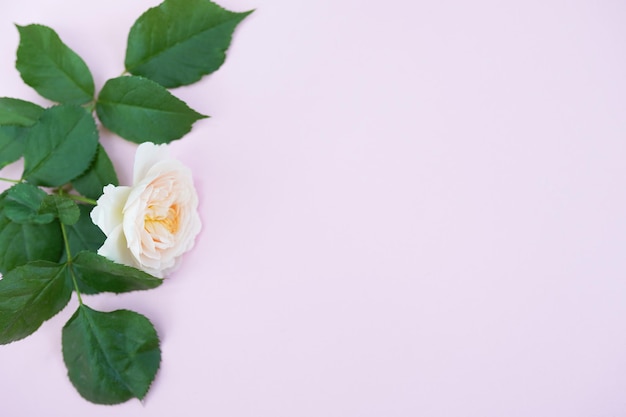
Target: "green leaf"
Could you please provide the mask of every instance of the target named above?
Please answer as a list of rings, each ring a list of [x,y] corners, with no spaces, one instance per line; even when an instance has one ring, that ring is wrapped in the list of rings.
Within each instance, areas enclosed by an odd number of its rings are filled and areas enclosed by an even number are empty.
[[[17,26],[20,36],[20,42],[17,53],[16,67],[25,83],[31,86],[42,96],[56,102],[76,104],[83,104],[93,100],[95,88],[92,76],[85,62],[73,51],[63,43],[55,31],[48,27],[40,25],[29,25],[27,26]]]
[[[156,375],[161,361],[161,355],[158,336],[151,322],[144,316],[128,310],[119,310],[107,313],[96,311],[82,304],[63,329],[62,337],[64,361],[68,370],[69,378],[79,393],[87,400],[99,404],[118,404],[133,398],[143,399]]]
[[[42,260],[50,261],[54,262],[60,259],[63,249],[63,239],[59,223],[56,221],[46,224],[21,224],[13,222],[4,215],[0,213],[0,273],[5,273],[13,269],[18,266],[23,265],[31,261]]]
[[[119,182],[113,165],[104,148],[98,144],[98,149],[94,161],[88,170],[83,174],[72,182],[75,189],[81,194],[89,198],[97,200],[103,193],[104,186],[111,184],[118,186]]]
[[[38,105],[27,101],[13,98],[1,97],[0,100],[0,125],[31,126],[36,123],[44,109]]]
[[[24,144],[24,139],[29,130],[28,128],[36,123],[44,110],[42,107],[30,102],[13,98],[2,97],[0,100],[0,168],[16,161],[23,156]]]
[[[24,144],[24,139],[27,133],[28,129],[20,126],[14,126],[2,125],[0,128],[0,169],[9,164],[16,161],[23,156]]]
[[[85,109],[72,105],[60,105],[45,110],[38,123],[33,126],[27,135],[24,153],[24,178],[33,184],[54,187],[64,185],[79,176],[87,170],[96,154],[98,143],[98,133],[94,119]]]
[[[80,215],[79,209],[76,203],[69,197],[54,194],[50,195],[39,188],[27,183],[19,183],[10,188],[7,192],[4,204],[3,212],[10,220],[16,223],[27,223],[44,224],[52,222],[57,217],[62,223],[70,225],[76,223]]]
[[[55,217],[54,213],[40,211],[43,202],[47,195],[44,191],[37,187],[26,183],[21,183],[15,185],[8,190],[4,206],[4,214],[12,221],[16,223],[29,223],[44,224],[52,222]]]
[[[79,219],[75,224],[66,226],[66,232],[71,254],[77,254],[83,251],[88,251],[95,252],[104,244],[106,237],[99,227],[94,224],[90,217],[91,206],[79,205],[80,215]],[[90,294],[98,293],[95,289],[89,288],[78,278],[78,283],[81,293]],[[67,254],[64,252],[62,259],[63,261],[67,259]]]
[[[66,306],[70,299],[72,291],[71,280],[67,274],[67,266],[49,262],[39,261],[15,268],[4,276],[0,282],[0,344],[6,344],[24,338],[37,330],[43,322],[54,316]]]
[[[130,76],[108,79],[100,93],[96,106],[96,111],[103,125],[113,132],[126,139],[138,143],[149,141],[156,143],[166,143],[180,138],[190,131],[193,123],[198,120],[205,117],[188,107],[185,102],[181,101],[160,85],[146,78]]]
[[[50,214],[54,217],[58,218],[60,222],[66,225],[74,225],[79,219],[80,215],[80,211],[75,201],[68,197],[55,194],[50,195],[46,195],[42,203],[40,210],[41,214]]]
[[[47,224],[21,224],[13,222],[4,214],[8,191],[4,191],[0,196],[0,273],[4,274],[17,267],[32,261],[42,260],[56,262],[62,256],[63,239],[59,223],[55,221]]]
[[[135,22],[129,34],[125,62],[126,70],[132,74],[147,77],[168,88],[191,84],[197,81],[204,75],[212,73],[222,65],[225,59],[225,53],[230,44],[232,35],[236,27],[251,11],[240,13],[231,12],[207,0],[166,0],[158,6],[150,9]]]
[[[158,287],[162,283],[162,279],[156,278],[146,273],[135,268],[115,263],[102,256],[92,252],[81,252],[74,257],[72,264],[77,277],[81,281],[96,292],[108,292],[119,293],[151,289]]]

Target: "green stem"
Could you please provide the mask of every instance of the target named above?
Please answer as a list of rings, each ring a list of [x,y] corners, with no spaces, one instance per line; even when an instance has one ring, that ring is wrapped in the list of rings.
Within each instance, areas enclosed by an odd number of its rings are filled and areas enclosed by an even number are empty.
[[[17,180],[11,179],[0,177],[0,181],[3,181],[17,184],[18,183],[22,182],[21,180]]]
[[[64,195],[76,201],[85,203],[93,205],[97,205],[97,201],[89,198],[78,195],[72,194],[66,194]]]
[[[65,225],[61,222],[60,224],[63,238],[66,252],[67,256],[67,262],[74,287],[80,305],[82,306],[83,304],[81,293],[79,289],[75,274],[71,264],[72,258],[68,239],[66,230]]]

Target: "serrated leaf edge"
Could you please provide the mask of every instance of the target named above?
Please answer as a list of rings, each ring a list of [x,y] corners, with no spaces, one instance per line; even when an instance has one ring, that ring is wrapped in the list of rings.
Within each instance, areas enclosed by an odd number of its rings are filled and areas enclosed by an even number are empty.
[[[71,298],[72,290],[70,296],[62,307],[58,311],[48,318],[42,321],[42,323],[29,334],[17,339],[14,339],[6,343],[0,342],[0,345],[7,345],[24,339],[30,336],[36,332],[43,324],[51,319],[56,316],[64,310],[70,302]],[[67,269],[67,264],[63,265],[54,263],[49,261],[37,260],[38,261],[33,261],[23,265],[18,266],[14,268],[5,275],[7,275],[16,269],[25,267],[29,265],[33,266],[38,263],[42,264],[45,263],[51,266],[55,265],[61,267],[58,273],[61,273]],[[39,292],[33,301],[29,302],[30,303],[34,302],[38,299],[47,287],[57,280],[58,274],[47,283],[43,290]]]
[[[53,61],[59,70],[66,75],[69,80],[90,99],[75,103],[73,104],[83,104],[93,100],[96,92],[94,80],[91,71],[83,58],[79,55],[63,41],[55,30],[43,24],[31,24],[24,26],[16,24],[15,25],[20,35],[20,39],[18,47],[18,52],[22,45],[21,34],[21,29],[33,26],[47,29],[51,31],[56,38],[64,47],[68,51],[80,59],[87,69],[90,76],[93,89],[93,91],[87,91],[81,86],[65,71],[59,66],[57,62]],[[36,86],[28,82],[21,77],[23,81],[32,88],[38,91]],[[21,76],[21,72],[18,67],[19,57],[16,62],[16,67]],[[44,96],[44,97],[56,102],[55,100]]]
[[[130,388],[125,380],[119,374],[116,368],[112,366],[110,361],[102,349],[100,349],[107,361],[107,365],[114,370],[118,380],[122,381],[127,390],[132,394],[132,397],[120,402],[100,402],[95,404],[111,406],[126,402],[133,398],[137,398],[141,402],[149,392],[158,374],[161,367],[162,359],[161,340],[155,326],[147,316],[135,311],[127,309],[121,309],[105,312],[99,311],[91,308],[85,304],[81,304],[76,311],[64,326],[63,329],[79,314],[81,307],[99,313],[103,313],[128,312],[136,314],[146,319],[154,331],[157,341],[157,345],[159,353],[159,360],[154,375],[143,394],[139,396]],[[72,385],[76,387],[70,375],[66,363],[67,374],[66,374]],[[90,329],[93,329],[93,323],[88,318]],[[99,348],[103,344],[98,340]],[[84,397],[88,401],[92,402],[92,401]],[[77,389],[80,395],[83,395]]]

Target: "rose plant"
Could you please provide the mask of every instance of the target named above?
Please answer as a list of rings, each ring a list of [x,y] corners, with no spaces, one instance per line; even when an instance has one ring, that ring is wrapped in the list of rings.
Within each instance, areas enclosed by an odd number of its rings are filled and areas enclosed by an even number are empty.
[[[48,108],[16,98],[0,97],[0,168],[22,158],[25,167],[20,179],[0,178],[14,184],[0,195],[0,345],[26,338],[66,306],[75,292],[79,307],[62,330],[62,353],[70,381],[84,398],[98,404],[114,404],[146,396],[161,363],[159,336],[148,318],[131,310],[97,311],[86,305],[83,296],[106,292],[119,293],[156,288],[179,265],[183,254],[192,248],[201,227],[197,195],[190,170],[183,163],[170,157],[167,143],[183,137],[203,117],[167,89],[192,84],[221,67],[235,28],[251,11],[239,13],[228,11],[208,0],[167,0],[140,16],[129,31],[124,75],[107,80],[97,95],[88,65],[60,39],[54,30],[42,25],[17,26],[20,36],[16,66],[24,82],[55,104]],[[100,142],[95,116],[107,130],[137,144],[132,185],[119,185],[114,166]]]

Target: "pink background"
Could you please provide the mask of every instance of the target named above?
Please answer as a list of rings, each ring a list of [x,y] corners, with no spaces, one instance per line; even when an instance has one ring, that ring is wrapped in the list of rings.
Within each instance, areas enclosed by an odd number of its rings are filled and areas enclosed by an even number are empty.
[[[187,138],[172,145],[172,152],[193,169],[201,199],[202,233],[180,270],[156,291],[87,297],[88,305],[105,311],[129,307],[150,317],[162,337],[163,365],[146,400],[110,407],[92,405],[81,399],[67,379],[61,355],[61,328],[76,308],[76,301],[31,337],[0,348],[0,414],[7,417],[33,416],[406,417],[551,417],[556,416],[609,417],[626,416],[626,2],[619,0],[435,1],[293,0],[221,0],[222,6],[239,11],[258,9],[238,29],[225,66],[202,82],[173,92],[211,119],[198,122]],[[47,104],[22,82],[13,66],[18,40],[14,24],[42,23],[52,27],[91,67],[97,87],[122,72],[127,32],[136,18],[159,0],[66,1],[24,0],[3,2],[0,15],[0,94]],[[128,182],[135,146],[103,132],[103,142],[112,155],[123,182]],[[4,176],[19,176],[18,166],[1,171]]]

